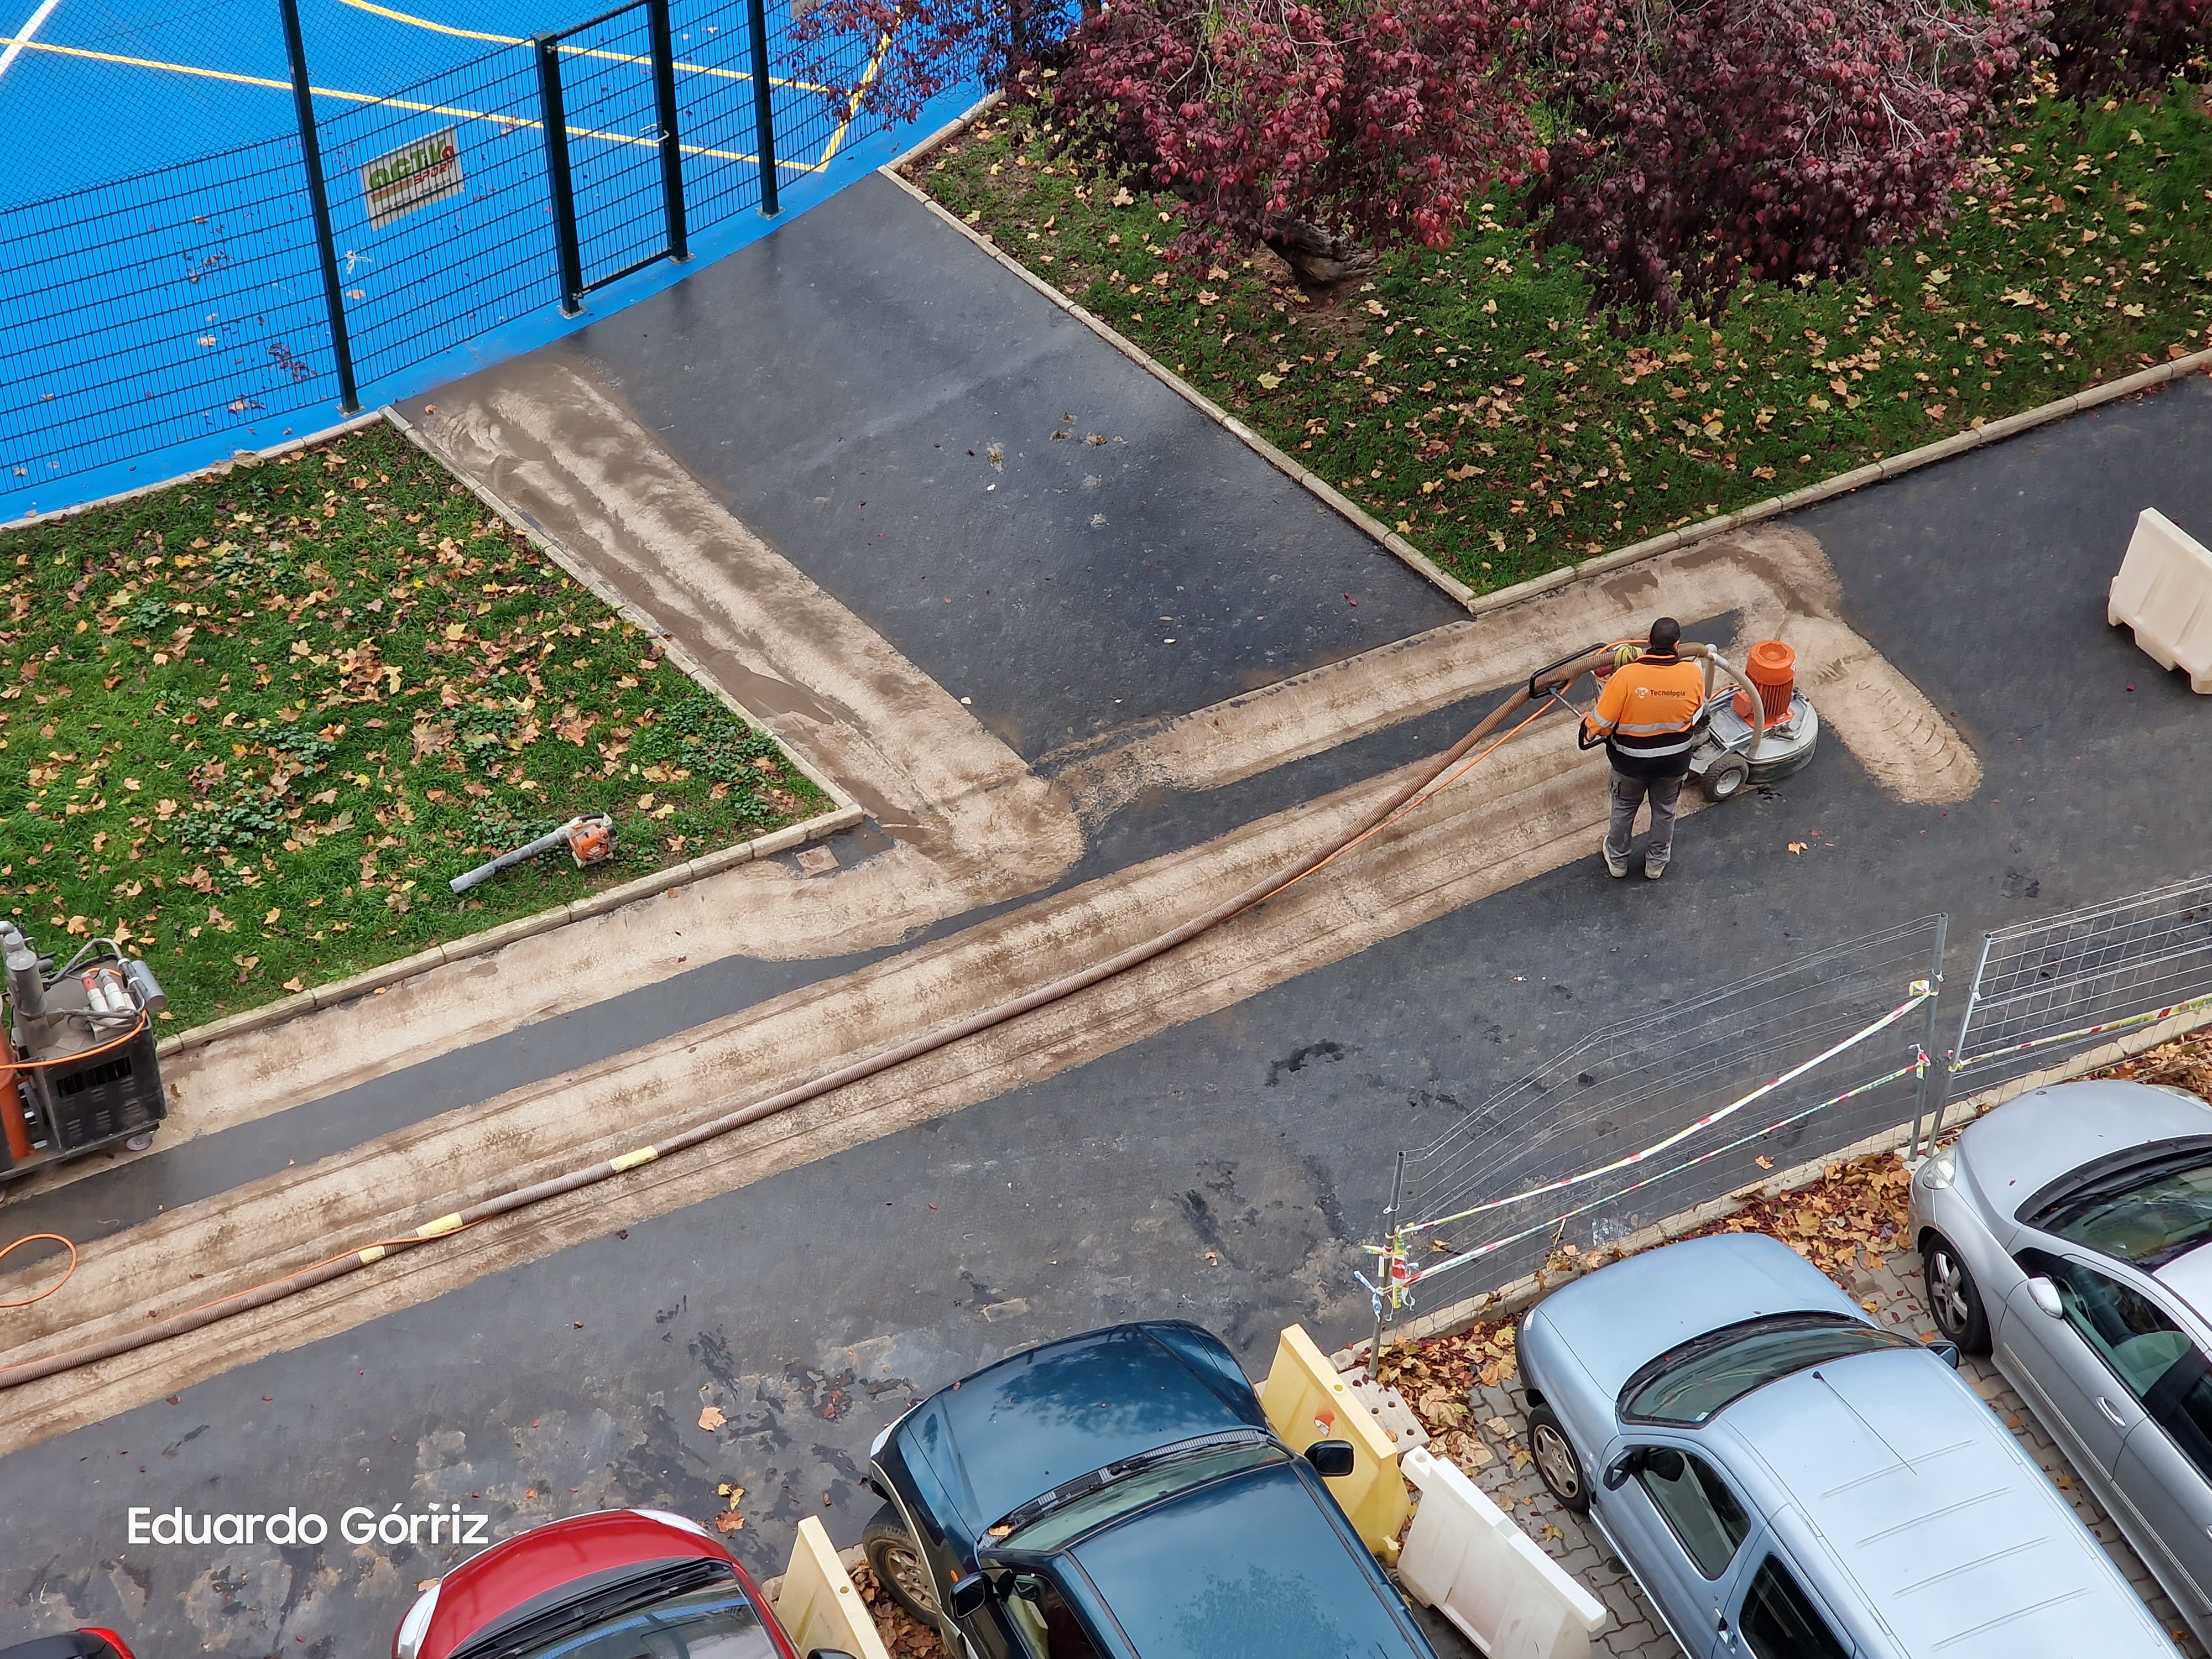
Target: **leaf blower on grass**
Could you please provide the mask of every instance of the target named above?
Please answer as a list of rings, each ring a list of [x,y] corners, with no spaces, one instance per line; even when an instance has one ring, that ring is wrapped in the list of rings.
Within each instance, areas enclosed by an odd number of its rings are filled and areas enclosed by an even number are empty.
[[[574,817],[549,833],[450,880],[450,891],[459,895],[507,869],[556,848],[566,845],[579,868],[611,860],[618,842],[611,817],[599,814]]]

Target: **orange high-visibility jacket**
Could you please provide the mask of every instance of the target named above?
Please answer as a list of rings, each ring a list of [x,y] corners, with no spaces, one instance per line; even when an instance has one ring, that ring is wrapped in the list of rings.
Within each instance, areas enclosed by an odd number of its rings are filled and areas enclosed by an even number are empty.
[[[1698,718],[1705,700],[1704,673],[1698,665],[1671,654],[1649,654],[1613,672],[1593,710],[1584,721],[1590,738],[1605,738],[1613,762],[1638,775],[1670,775],[1687,769],[1688,757],[1696,745]]]

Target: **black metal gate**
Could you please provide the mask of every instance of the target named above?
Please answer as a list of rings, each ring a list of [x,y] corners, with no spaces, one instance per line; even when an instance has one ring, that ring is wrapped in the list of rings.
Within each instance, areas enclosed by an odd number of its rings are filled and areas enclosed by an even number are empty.
[[[689,256],[668,0],[631,0],[629,3],[562,31],[534,36],[560,268],[561,309],[575,315],[583,295],[665,258],[681,261]]]

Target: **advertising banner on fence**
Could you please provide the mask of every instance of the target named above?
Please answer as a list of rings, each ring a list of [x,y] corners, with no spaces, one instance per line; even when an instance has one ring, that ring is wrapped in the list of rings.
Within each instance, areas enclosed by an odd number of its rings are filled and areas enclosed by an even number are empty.
[[[449,127],[373,160],[361,169],[362,191],[372,228],[382,229],[410,212],[463,191],[464,180],[455,127]]]

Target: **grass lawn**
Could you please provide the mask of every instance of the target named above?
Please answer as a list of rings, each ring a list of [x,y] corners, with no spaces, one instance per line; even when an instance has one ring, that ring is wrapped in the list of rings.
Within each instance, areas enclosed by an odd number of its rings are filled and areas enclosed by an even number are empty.
[[[2204,345],[2212,294],[2212,127],[2195,92],[2160,103],[2114,103],[2085,112],[2047,99],[2021,105],[1948,234],[1880,255],[1867,279],[1796,288],[1747,287],[1716,327],[1622,338],[1588,318],[1586,273],[1570,248],[1540,261],[1513,199],[1493,196],[1450,250],[1389,254],[1368,280],[1328,296],[1306,295],[1272,254],[1205,266],[1162,258],[1181,228],[1174,198],[1083,180],[1050,155],[1036,110],[1006,110],[921,165],[918,179],[946,208],[1338,486],[1477,590],[1494,589],[1693,520],[1741,507]]]
[[[664,659],[653,642],[540,556],[406,440],[380,426],[292,459],[236,470],[79,517],[1,534],[0,902],[44,949],[65,956],[82,938],[110,935],[148,957],[171,994],[170,1030],[179,1030],[568,901],[827,809],[781,750]],[[447,878],[580,812],[613,814],[622,849],[612,863],[580,872],[564,853],[546,855],[455,899]]]

